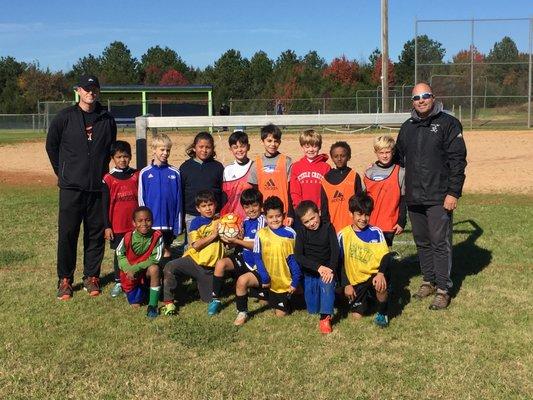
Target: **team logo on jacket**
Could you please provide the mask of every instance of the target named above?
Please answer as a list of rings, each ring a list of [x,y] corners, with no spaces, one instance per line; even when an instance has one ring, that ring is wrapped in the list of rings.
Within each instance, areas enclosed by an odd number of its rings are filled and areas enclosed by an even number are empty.
[[[438,129],[440,125],[441,124],[431,124],[430,127],[430,131],[434,133],[438,133]]]
[[[177,178],[176,177],[175,175],[174,175],[168,175],[168,178],[172,180]]]

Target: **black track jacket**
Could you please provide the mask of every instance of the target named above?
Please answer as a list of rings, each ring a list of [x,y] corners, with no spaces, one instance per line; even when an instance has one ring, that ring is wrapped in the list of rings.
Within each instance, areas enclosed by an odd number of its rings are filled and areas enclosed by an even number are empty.
[[[465,178],[466,156],[466,148],[463,136],[461,122],[454,117],[442,111],[442,104],[436,102],[430,115],[424,119],[420,119],[415,111],[412,112],[412,117],[403,124],[397,137],[397,154],[398,160],[405,168],[405,197],[407,205],[429,205],[442,204],[446,195],[451,195],[457,198],[461,196]]]
[[[117,129],[115,121],[111,114],[97,102],[95,110],[98,116],[93,125],[92,141],[88,143],[82,112],[78,105],[71,106],[60,111],[51,122],[46,139],[46,149],[53,169],[58,178],[58,186],[63,189],[71,189],[87,191],[100,191],[102,187],[102,178],[109,171],[110,152],[111,146],[116,140]]]

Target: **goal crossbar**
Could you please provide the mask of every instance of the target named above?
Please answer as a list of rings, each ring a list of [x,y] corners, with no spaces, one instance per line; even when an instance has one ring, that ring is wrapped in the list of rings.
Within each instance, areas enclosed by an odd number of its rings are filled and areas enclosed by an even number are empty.
[[[362,113],[358,114],[299,114],[277,115],[255,115],[207,116],[160,117],[146,116],[135,117],[137,148],[137,167],[146,165],[147,160],[146,143],[146,135],[147,129],[154,128],[207,128],[212,129],[216,127],[258,127],[273,124],[284,126],[339,126],[343,125],[356,126],[399,126],[410,117],[410,113]]]

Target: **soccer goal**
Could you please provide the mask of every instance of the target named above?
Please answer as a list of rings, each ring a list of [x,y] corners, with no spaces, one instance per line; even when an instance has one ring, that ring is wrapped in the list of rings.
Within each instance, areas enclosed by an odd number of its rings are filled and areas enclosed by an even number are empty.
[[[148,129],[161,128],[203,128],[212,131],[217,128],[228,127],[237,127],[241,128],[258,127],[273,124],[285,127],[339,127],[343,126],[358,127],[354,132],[372,128],[397,128],[410,117],[410,113],[369,113],[367,114],[321,114],[255,115],[227,116],[204,116],[170,117],[141,116],[135,118],[136,132],[137,160],[137,167],[142,169],[147,163],[147,144],[146,137]]]

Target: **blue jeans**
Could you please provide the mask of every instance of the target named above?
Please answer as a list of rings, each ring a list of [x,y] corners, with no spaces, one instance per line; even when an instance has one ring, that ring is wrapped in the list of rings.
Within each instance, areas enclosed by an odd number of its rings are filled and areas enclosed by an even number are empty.
[[[335,287],[335,280],[327,284],[323,282],[321,278],[308,274],[304,274],[304,294],[307,310],[310,314],[318,314],[316,313],[332,315],[334,313]]]

